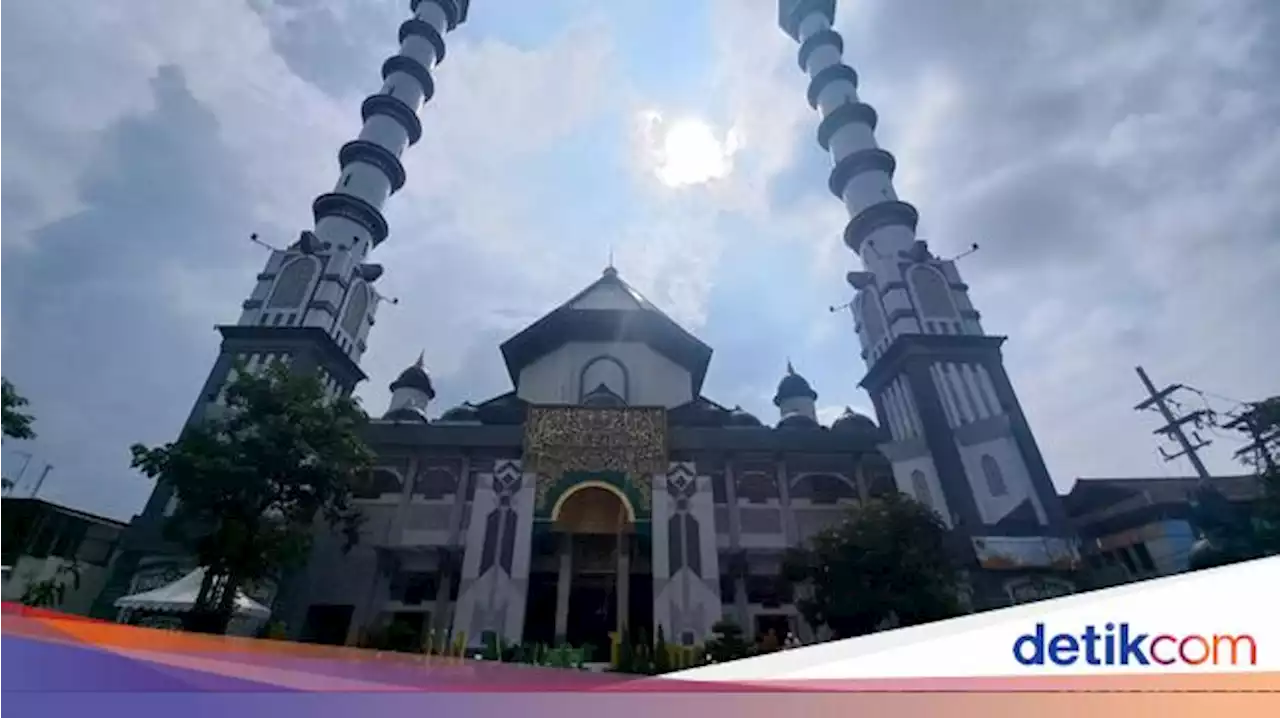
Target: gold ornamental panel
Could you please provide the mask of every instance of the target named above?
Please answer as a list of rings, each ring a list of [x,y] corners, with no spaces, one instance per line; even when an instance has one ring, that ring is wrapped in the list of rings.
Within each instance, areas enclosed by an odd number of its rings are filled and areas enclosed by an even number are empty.
[[[597,408],[556,406],[552,407],[531,407],[526,420],[523,461],[526,470],[539,474],[537,490],[539,499],[544,499],[548,491],[567,473],[605,472],[622,474],[645,499],[649,498],[649,478],[652,474],[665,473],[668,465],[666,411],[662,408]]]

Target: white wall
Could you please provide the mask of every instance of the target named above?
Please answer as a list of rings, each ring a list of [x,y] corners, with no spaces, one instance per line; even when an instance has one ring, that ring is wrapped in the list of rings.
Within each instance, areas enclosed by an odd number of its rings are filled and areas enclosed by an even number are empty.
[[[1024,460],[1012,436],[1003,436],[993,440],[969,446],[957,446],[965,472],[970,482],[980,516],[984,524],[994,524],[1024,501],[1030,498],[1041,523],[1047,525],[1047,518],[1041,501],[1034,489]],[[982,455],[990,455],[998,465],[1008,493],[1003,496],[993,496],[981,464]]]
[[[579,383],[583,367],[594,358],[603,355],[613,356],[626,367],[630,385],[628,403],[634,406],[661,406],[672,408],[692,400],[692,380],[688,371],[642,343],[571,342],[548,354],[527,367],[520,373],[517,393],[520,398],[531,403],[550,404],[576,404],[582,390]]]

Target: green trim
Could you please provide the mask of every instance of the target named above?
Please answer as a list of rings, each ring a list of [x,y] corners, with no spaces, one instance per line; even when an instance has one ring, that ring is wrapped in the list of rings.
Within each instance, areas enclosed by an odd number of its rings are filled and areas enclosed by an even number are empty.
[[[585,482],[594,481],[608,484],[620,490],[627,498],[636,514],[637,523],[647,522],[651,515],[651,497],[644,496],[640,490],[624,473],[611,471],[599,471],[595,472],[566,472],[549,487],[544,500],[535,510],[535,520],[549,520],[553,508],[559,500],[577,486]]]

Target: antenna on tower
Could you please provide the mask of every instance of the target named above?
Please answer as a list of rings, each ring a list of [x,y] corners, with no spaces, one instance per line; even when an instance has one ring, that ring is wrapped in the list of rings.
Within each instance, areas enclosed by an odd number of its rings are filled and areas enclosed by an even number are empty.
[[[251,233],[249,238],[251,242],[276,252],[283,251],[259,239],[259,235],[256,233]]]
[[[368,285],[369,291],[380,301],[385,301],[393,305],[398,305],[399,301],[398,297],[392,297],[388,295],[385,295],[379,292],[369,284]]]
[[[829,307],[829,313],[835,313],[842,310],[850,308],[854,302],[851,300],[843,304]]]
[[[973,243],[969,249],[957,255],[949,260],[948,261],[954,262],[960,259],[970,255],[978,251],[980,247],[978,243]]]

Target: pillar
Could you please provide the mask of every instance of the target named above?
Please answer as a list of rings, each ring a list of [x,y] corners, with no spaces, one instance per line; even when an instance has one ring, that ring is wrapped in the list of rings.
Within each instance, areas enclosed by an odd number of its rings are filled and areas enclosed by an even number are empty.
[[[630,543],[628,535],[624,533],[618,533],[618,540],[617,579],[616,587],[617,599],[617,628],[620,634],[628,622],[629,614]]]
[[[567,634],[567,627],[569,608],[569,602],[572,580],[572,562],[573,534],[566,532],[561,535],[560,560],[557,590],[557,601],[555,621],[555,640],[559,643]]]

